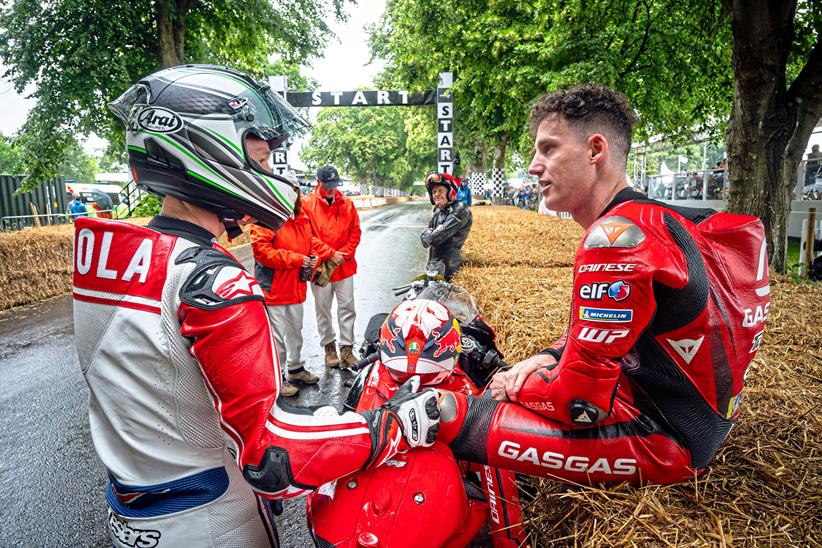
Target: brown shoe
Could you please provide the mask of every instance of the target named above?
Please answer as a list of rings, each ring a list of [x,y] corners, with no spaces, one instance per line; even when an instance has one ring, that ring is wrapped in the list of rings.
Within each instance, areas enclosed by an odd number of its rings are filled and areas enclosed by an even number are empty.
[[[340,360],[337,354],[336,347],[336,342],[332,342],[325,345],[325,366],[332,368],[340,368]]]
[[[299,382],[305,384],[315,384],[319,381],[319,377],[302,368],[295,372],[289,372],[287,376],[288,383]]]
[[[285,397],[296,396],[299,392],[299,388],[291,384],[286,380],[284,380],[281,387],[280,395]]]
[[[357,364],[359,360],[354,354],[352,345],[344,345],[340,347],[340,355],[341,367],[349,368]]]

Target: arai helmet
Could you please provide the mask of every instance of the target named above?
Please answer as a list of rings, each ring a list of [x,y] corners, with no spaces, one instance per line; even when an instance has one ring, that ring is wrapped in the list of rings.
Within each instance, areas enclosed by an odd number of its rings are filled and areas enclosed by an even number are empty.
[[[173,196],[213,212],[228,221],[237,220],[248,214],[262,224],[276,230],[292,213],[297,193],[292,184],[251,159],[246,148],[246,140],[252,136],[266,141],[270,149],[277,147],[291,135],[303,131],[309,125],[294,109],[268,87],[239,72],[213,65],[185,65],[162,70],[143,78],[108,106],[127,125],[126,140],[132,172],[139,187],[156,194]]]

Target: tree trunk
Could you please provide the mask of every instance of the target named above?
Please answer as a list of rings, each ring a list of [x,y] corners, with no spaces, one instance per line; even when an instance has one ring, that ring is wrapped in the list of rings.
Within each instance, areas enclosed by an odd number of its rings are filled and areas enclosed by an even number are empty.
[[[728,160],[727,174],[729,186],[728,211],[760,216],[765,226],[771,266],[781,273],[785,271],[785,249],[792,190],[796,182],[796,172],[808,139],[822,111],[822,48],[818,39],[805,66],[791,86],[787,89],[786,74],[788,55],[794,33],[793,24],[796,7],[796,0],[722,0],[731,18],[734,45],[732,61],[735,81],[733,105],[726,136]]]
[[[187,13],[191,6],[191,0],[155,0],[155,17],[157,25],[158,41],[158,56],[161,66],[166,68],[183,64]]]

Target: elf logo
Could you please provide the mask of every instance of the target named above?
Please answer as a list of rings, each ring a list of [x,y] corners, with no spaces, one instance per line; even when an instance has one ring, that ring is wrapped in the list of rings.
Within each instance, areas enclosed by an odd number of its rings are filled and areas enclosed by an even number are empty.
[[[621,280],[614,282],[598,282],[581,285],[579,292],[580,298],[586,300],[601,300],[605,296],[614,301],[620,302],[628,298],[631,292],[631,287],[629,283]]]
[[[580,340],[600,344],[609,344],[615,341],[615,340],[627,337],[630,331],[626,329],[603,329],[587,327],[582,327],[577,338]]]

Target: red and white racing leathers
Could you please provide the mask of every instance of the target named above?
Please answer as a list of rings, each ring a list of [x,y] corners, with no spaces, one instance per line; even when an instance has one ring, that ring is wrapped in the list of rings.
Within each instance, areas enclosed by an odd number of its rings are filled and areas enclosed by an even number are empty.
[[[166,217],[156,217],[147,228],[121,222],[79,218],[76,222],[73,289],[76,339],[80,363],[90,390],[90,421],[93,443],[111,478],[107,491],[111,540],[117,546],[251,546],[277,544],[267,503],[259,499],[293,497],[351,472],[378,465],[392,456],[403,441],[396,416],[381,411],[339,414],[330,407],[311,409],[291,407],[277,399],[282,379],[262,293],[256,280],[203,229],[195,225]]]
[[[515,404],[456,395],[457,417],[441,426],[439,439],[449,441],[456,457],[529,474],[579,482],[619,481],[665,483],[681,482],[709,464],[737,418],[744,377],[760,345],[769,308],[769,286],[764,232],[761,222],[754,217],[666,206],[628,189],[621,191],[602,216],[586,230],[575,258],[572,308],[567,335],[548,352],[559,358],[558,364],[535,371],[527,379]]]

